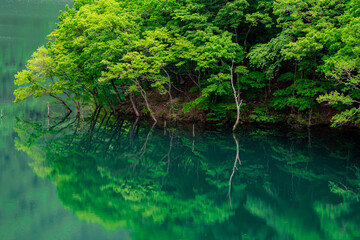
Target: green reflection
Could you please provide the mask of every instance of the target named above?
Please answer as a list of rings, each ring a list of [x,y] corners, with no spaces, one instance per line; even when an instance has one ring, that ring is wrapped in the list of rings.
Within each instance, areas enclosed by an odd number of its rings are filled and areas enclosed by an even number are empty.
[[[200,133],[193,139],[191,131],[176,129],[160,129],[156,126],[148,126],[104,115],[92,121],[82,121],[78,118],[57,119],[58,124],[49,125],[17,119],[15,131],[20,135],[15,142],[17,149],[26,152],[32,159],[30,165],[38,176],[48,177],[57,188],[59,198],[66,209],[71,210],[81,220],[99,224],[110,232],[121,228],[131,231],[133,239],[240,239],[352,239],[360,237],[360,232],[356,227],[359,220],[359,206],[358,199],[360,175],[351,156],[346,161],[340,156],[349,151],[353,157],[360,152],[352,144],[338,145],[334,139],[339,139],[339,135],[321,137],[322,130],[312,133],[304,133],[287,136],[288,132],[273,133],[245,131],[235,138],[231,135],[217,132]],[[235,164],[237,150],[236,139],[238,143],[240,161]],[[349,196],[349,190],[354,194]]]

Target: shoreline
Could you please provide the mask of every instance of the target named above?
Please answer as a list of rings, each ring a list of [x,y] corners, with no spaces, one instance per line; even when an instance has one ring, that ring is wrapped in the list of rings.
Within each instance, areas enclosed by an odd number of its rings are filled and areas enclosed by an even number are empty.
[[[297,113],[291,113],[291,111],[274,111],[267,116],[270,118],[278,118],[276,120],[268,121],[255,120],[251,118],[253,115],[254,109],[244,111],[246,110],[241,109],[239,126],[250,125],[254,125],[270,127],[289,127],[293,129],[299,129],[317,127],[344,128],[359,129],[359,124],[355,124],[350,122],[342,124],[341,126],[332,126],[331,119],[337,112],[334,108],[327,106],[323,106],[314,110],[309,117],[309,114],[299,112]],[[186,113],[183,112],[183,108],[186,103],[178,103],[176,113],[171,116],[169,106],[170,105],[169,101],[159,101],[159,98],[153,97],[150,103],[151,109],[159,124],[169,124],[178,123],[186,125],[193,124],[198,124],[210,127],[229,129],[233,127],[235,120],[228,116],[221,121],[214,121],[209,119],[207,115],[210,111],[195,109],[193,109]],[[131,119],[136,119],[136,115],[132,108],[131,103],[126,101],[114,108],[116,112]],[[153,121],[148,111],[141,111],[141,116],[138,118]],[[136,100],[139,109],[146,109],[140,98]]]

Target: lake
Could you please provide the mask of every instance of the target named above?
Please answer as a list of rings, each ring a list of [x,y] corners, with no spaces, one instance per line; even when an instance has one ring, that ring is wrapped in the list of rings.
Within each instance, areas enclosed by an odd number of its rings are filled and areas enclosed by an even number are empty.
[[[199,126],[175,124],[166,127],[162,124],[154,125],[150,122],[124,119],[103,113],[85,114],[79,117],[73,115],[67,116],[51,106],[51,117],[47,119],[47,100],[31,100],[13,105],[13,75],[24,67],[32,52],[38,47],[46,43],[46,36],[54,27],[58,13],[69,1],[12,1],[0,0],[0,78],[0,107],[3,111],[4,116],[0,123],[0,239],[187,239],[350,239],[360,239],[360,167],[359,130],[349,129],[331,129],[323,127],[295,131],[284,127],[244,126],[234,135],[228,130],[203,128]]]

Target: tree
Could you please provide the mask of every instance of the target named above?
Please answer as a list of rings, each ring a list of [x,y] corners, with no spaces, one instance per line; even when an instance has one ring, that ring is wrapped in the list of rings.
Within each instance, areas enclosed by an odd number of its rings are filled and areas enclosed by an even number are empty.
[[[172,119],[183,116],[179,109],[186,113],[195,107],[210,120],[223,124],[232,122],[234,131],[240,121],[276,122],[281,120],[311,126],[313,121],[322,122],[323,106],[317,102],[326,102],[335,106],[339,114],[333,118],[334,125],[350,122],[359,123],[358,119],[360,96],[358,88],[359,82],[359,65],[357,0],[325,1],[276,0],[272,1],[258,0],[250,2],[245,0],[222,1],[186,0],[182,1],[166,0],[137,0],[132,2],[120,0],[77,0],[73,9],[62,12],[56,30],[49,35],[49,43],[37,51],[27,65],[27,69],[17,75],[15,80],[21,87],[15,93],[17,101],[33,96],[51,95],[70,109],[69,101],[73,101],[79,113],[80,104],[93,104],[96,111],[100,108],[114,113],[120,109],[131,113],[131,107],[137,117],[147,113],[155,122],[161,116]],[[168,114],[164,115],[163,108],[154,106],[160,102],[169,106]],[[167,94],[166,102],[161,95]]]
[[[15,84],[19,86],[24,86],[15,90],[14,94],[16,98],[15,97],[15,102],[18,102],[32,96],[36,97],[40,97],[44,95],[48,95],[54,98],[60,102],[71,112],[71,110],[67,103],[57,94],[65,93],[69,91],[69,89],[66,83],[61,81],[54,82],[55,77],[54,68],[55,64],[50,54],[49,50],[44,47],[39,47],[37,51],[33,53],[32,58],[28,62],[27,66],[27,70],[23,70],[15,75]]]

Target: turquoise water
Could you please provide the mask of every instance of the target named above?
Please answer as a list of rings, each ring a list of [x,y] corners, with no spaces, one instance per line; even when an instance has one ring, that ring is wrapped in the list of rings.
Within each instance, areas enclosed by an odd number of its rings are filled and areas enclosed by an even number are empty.
[[[96,121],[73,118],[61,119],[48,127],[44,122],[17,120],[15,130],[18,136],[15,140],[15,147],[30,156],[29,164],[35,175],[49,179],[56,189],[61,204],[81,221],[95,224],[110,233],[122,229],[127,230],[131,239],[356,239],[360,237],[359,225],[359,188],[360,178],[358,138],[353,131],[336,131],[325,128],[302,132],[283,130],[244,128],[235,135],[222,131],[196,130],[192,137],[192,127],[163,128],[115,118],[111,116],[100,115]]]
[[[45,37],[53,28],[59,11],[69,1],[10,1],[0,0],[0,106],[3,110],[4,116],[0,123],[0,239],[177,239],[360,239],[360,170],[359,131],[351,129],[336,130],[327,128],[318,128],[300,131],[259,127],[243,127],[235,135],[225,130],[203,129],[196,125],[193,137],[193,126],[175,126],[166,128],[146,122],[125,120],[102,113],[90,115],[84,119],[71,115],[66,118],[51,106],[51,118],[47,119],[47,102],[43,100],[13,104],[13,75],[24,67],[33,50],[47,42]]]

